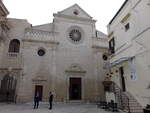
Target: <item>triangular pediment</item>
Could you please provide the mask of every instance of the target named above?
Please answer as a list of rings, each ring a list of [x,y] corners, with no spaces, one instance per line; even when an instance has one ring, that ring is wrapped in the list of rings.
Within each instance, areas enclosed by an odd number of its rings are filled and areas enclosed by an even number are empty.
[[[78,18],[82,17],[80,18],[92,19],[92,17],[81,8],[78,4],[75,4],[70,7],[63,10],[57,13],[59,14],[71,16],[80,17]]]

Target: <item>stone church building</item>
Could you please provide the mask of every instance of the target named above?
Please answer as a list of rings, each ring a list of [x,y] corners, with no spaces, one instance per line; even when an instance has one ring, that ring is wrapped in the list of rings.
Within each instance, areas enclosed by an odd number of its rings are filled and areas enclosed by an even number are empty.
[[[49,92],[52,91],[54,95],[54,100],[58,102],[66,102],[75,101],[88,102],[92,102],[104,99],[104,91],[102,83],[104,79],[105,71],[103,68],[104,60],[103,62],[102,56],[108,48],[108,41],[107,36],[103,33],[97,30],[95,26],[96,21],[88,14],[76,4],[70,7],[59,12],[53,14],[54,18],[52,23],[44,24],[45,25],[32,26],[27,20],[19,19],[14,19],[8,18],[5,20],[8,25],[8,29],[3,37],[0,41],[0,101],[5,101],[7,98],[11,101],[23,102],[27,102],[32,101],[36,92],[39,92],[42,101],[48,101]],[[2,37],[2,31],[1,34]]]

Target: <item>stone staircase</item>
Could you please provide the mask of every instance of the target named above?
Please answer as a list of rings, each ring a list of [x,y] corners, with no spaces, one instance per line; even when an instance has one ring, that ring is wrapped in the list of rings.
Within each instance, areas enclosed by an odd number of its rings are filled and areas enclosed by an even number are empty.
[[[122,110],[127,113],[143,113],[143,108],[142,107],[134,97],[128,92],[123,92],[119,86],[117,84],[113,83],[113,90],[115,94],[117,100],[118,106],[118,108]]]
[[[128,92],[124,92],[124,94],[128,96],[129,100],[130,112],[133,113],[143,113],[143,108],[142,107],[134,97]]]

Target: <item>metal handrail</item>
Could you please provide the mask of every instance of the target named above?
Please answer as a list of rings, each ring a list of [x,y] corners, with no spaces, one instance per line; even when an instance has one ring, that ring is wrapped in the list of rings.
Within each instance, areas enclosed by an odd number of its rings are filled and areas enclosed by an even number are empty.
[[[128,113],[132,113],[130,111],[130,99],[129,98],[122,90],[116,83],[112,82],[113,84],[113,91],[118,99],[118,104],[120,108],[121,109],[129,111],[128,112]]]

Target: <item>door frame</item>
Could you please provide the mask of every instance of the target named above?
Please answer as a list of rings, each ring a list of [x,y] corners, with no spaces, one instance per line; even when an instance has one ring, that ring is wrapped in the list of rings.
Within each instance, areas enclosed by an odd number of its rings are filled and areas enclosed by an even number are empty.
[[[84,99],[84,88],[85,90],[84,81],[84,76],[82,75],[67,75],[66,82],[67,80],[67,88],[66,92],[67,96],[66,100],[69,101],[83,101]],[[70,82],[70,78],[81,78],[81,100],[71,100],[69,99],[69,95],[70,91],[69,93]]]
[[[124,67],[122,66],[120,67],[119,68],[120,81],[121,88],[123,92],[126,92],[126,80],[124,74]],[[121,72],[121,67],[123,70],[123,72]]]
[[[35,96],[36,91],[36,87],[40,86],[41,88],[42,86],[42,96],[40,101],[44,100],[43,99],[43,85],[35,85],[34,96]]]
[[[69,100],[82,100],[82,78],[80,77],[79,78],[76,78],[76,77],[74,78],[74,77],[71,77],[69,78]],[[71,87],[73,84],[72,83],[75,79],[79,79],[77,81],[80,82],[77,85],[81,85],[79,86],[80,87],[80,89],[78,89],[80,91],[79,93],[81,94],[79,95],[78,99],[74,99],[72,97],[73,96],[73,93],[71,92],[71,88],[73,88],[73,87]],[[73,81],[71,82],[71,81]],[[79,81],[78,81],[79,80]],[[72,99],[71,98],[72,98]]]

